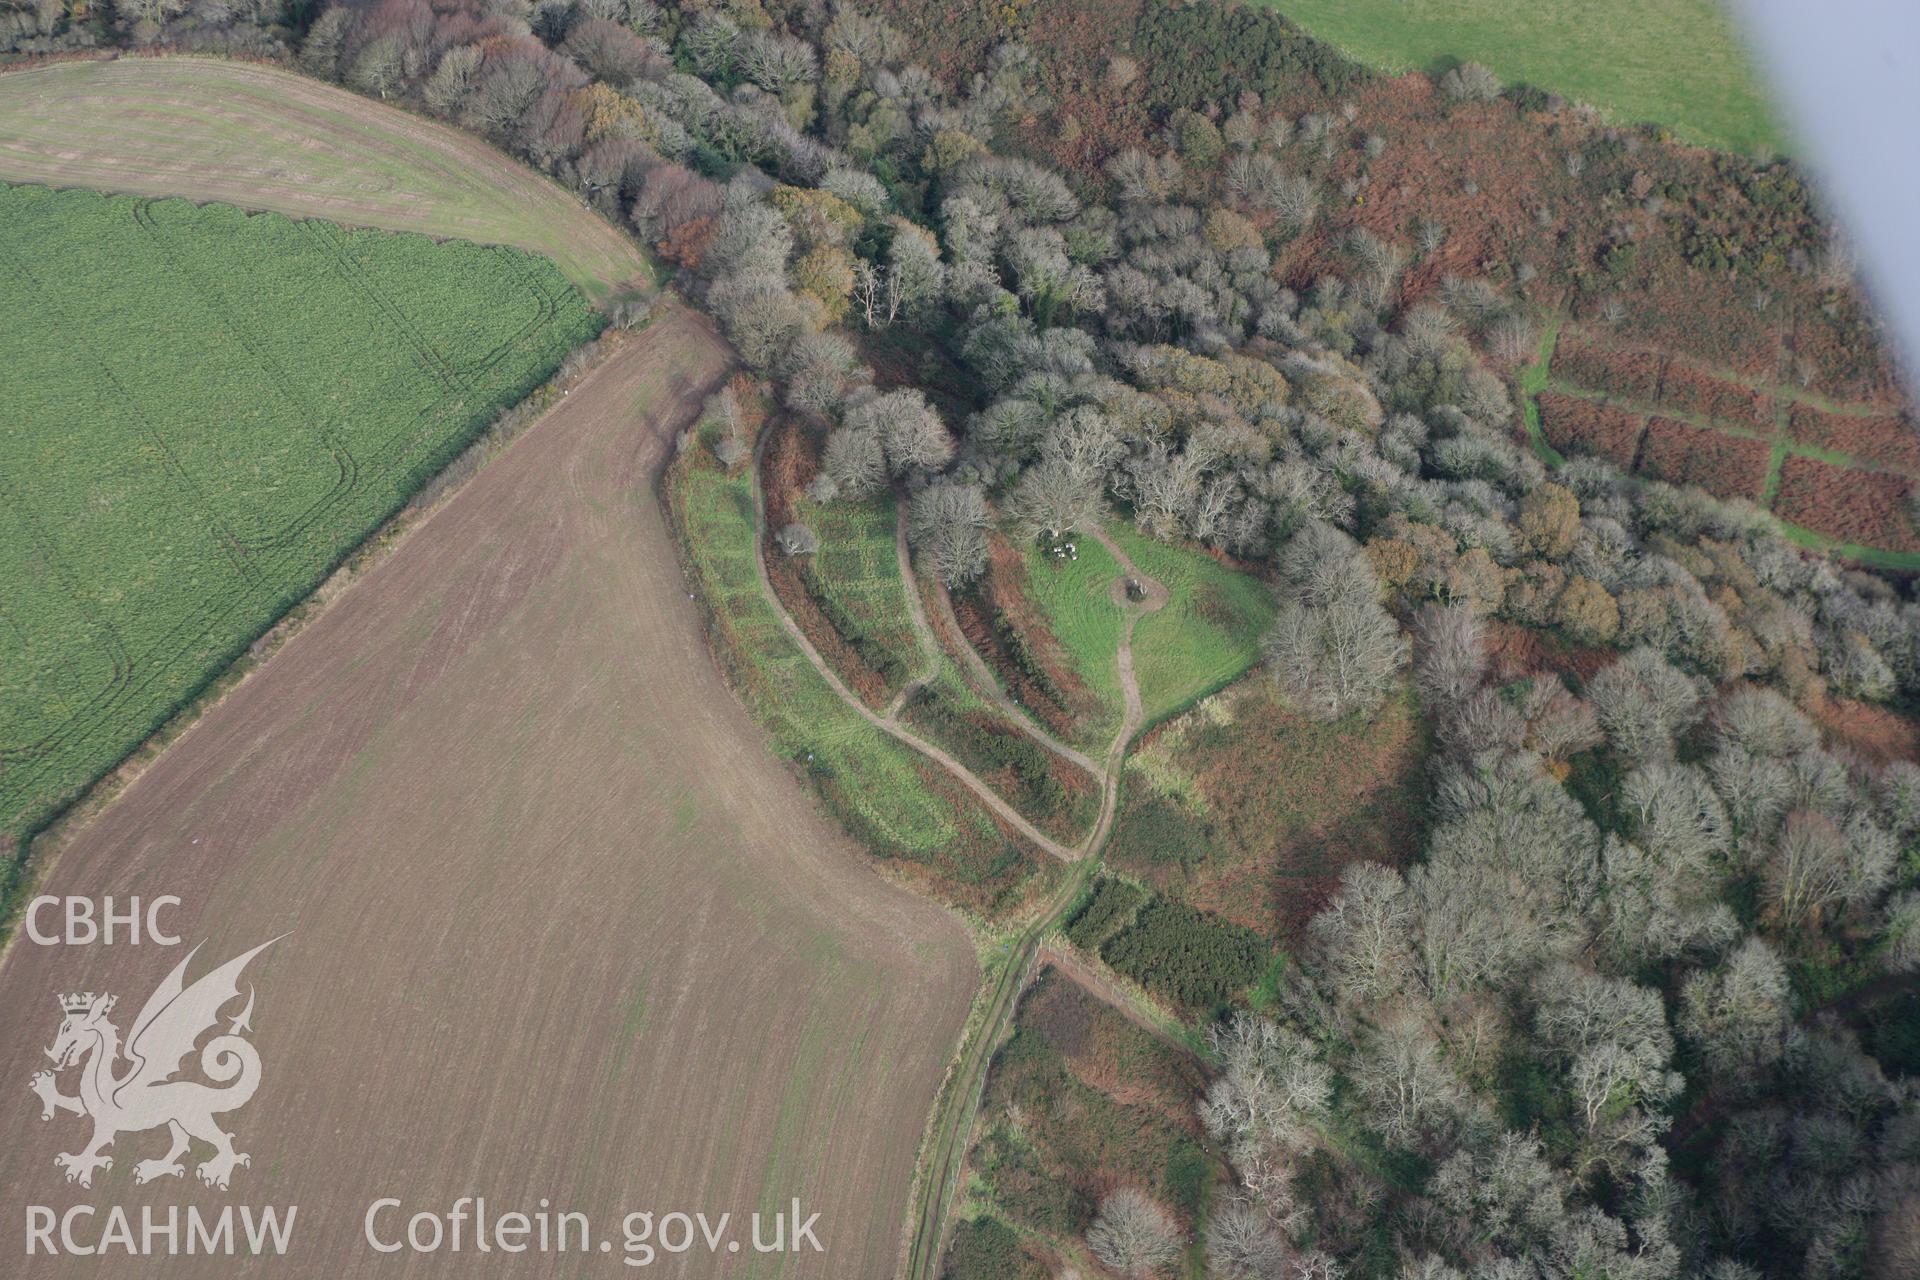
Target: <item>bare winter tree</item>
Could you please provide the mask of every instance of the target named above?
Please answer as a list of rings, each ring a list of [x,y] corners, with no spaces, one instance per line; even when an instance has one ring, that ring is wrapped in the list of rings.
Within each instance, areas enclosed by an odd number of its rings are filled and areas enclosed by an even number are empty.
[[[1786,971],[1772,949],[1759,938],[1749,937],[1718,971],[1692,973],[1683,989],[1679,1028],[1701,1054],[1717,1084],[1735,1087],[1750,1082],[1759,1070],[1777,1060],[1782,1052],[1783,1036],[1792,1015],[1792,994]]]
[[[1323,607],[1342,600],[1378,601],[1379,587],[1368,561],[1350,536],[1328,524],[1314,520],[1304,525],[1288,543],[1279,556],[1280,573],[1289,593],[1306,606]]]
[[[454,48],[443,54],[424,87],[423,93],[428,106],[441,115],[453,115],[470,93],[481,59],[481,51],[477,46],[467,45]]]
[[[1026,469],[1002,503],[1003,511],[1023,538],[1043,537],[1055,541],[1072,529],[1096,527],[1105,514],[1105,504],[1097,481],[1081,477],[1066,461],[1043,461]]]
[[[1267,1280],[1281,1274],[1290,1252],[1285,1239],[1271,1218],[1260,1207],[1236,1200],[1209,1216],[1206,1229],[1208,1280]]]
[[[1893,897],[1887,906],[1886,945],[1882,958],[1884,965],[1893,973],[1920,973],[1920,891],[1909,890]]]
[[[1168,1274],[1180,1256],[1181,1246],[1177,1224],[1170,1213],[1145,1192],[1130,1186],[1112,1192],[1103,1200],[1097,1218],[1087,1234],[1088,1247],[1098,1261],[1127,1280],[1146,1280]]]
[[[1300,174],[1286,174],[1275,181],[1263,194],[1263,201],[1290,230],[1302,230],[1312,223],[1319,210],[1322,197],[1320,188],[1311,178]]]
[[[1226,1145],[1246,1191],[1258,1204],[1267,1223],[1297,1227],[1305,1213],[1292,1194],[1292,1175],[1300,1156],[1315,1141],[1314,1126],[1326,1117],[1332,1095],[1332,1074],[1313,1044],[1302,1036],[1267,1019],[1244,1015],[1209,1032],[1210,1044],[1224,1068],[1199,1106],[1199,1115],[1210,1136]]]
[[[1111,419],[1092,406],[1081,405],[1068,410],[1057,419],[1041,443],[1043,458],[1064,463],[1078,480],[1098,486],[1104,484],[1110,468],[1126,452]],[[1036,407],[1036,416],[1043,416]]]
[[[950,587],[965,585],[986,569],[989,515],[982,491],[978,486],[942,482],[931,485],[914,495],[909,508],[909,539],[935,573]]]
[[[1474,102],[1490,101],[1499,96],[1502,86],[1497,76],[1486,67],[1470,60],[1447,72],[1441,79],[1441,91],[1451,101]]]
[[[1126,148],[1112,157],[1105,166],[1107,174],[1115,183],[1117,194],[1125,201],[1161,201],[1180,184],[1181,170],[1178,159],[1171,154],[1153,155],[1138,148]]]
[[[1618,836],[1609,836],[1602,850],[1605,912],[1601,936],[1622,963],[1633,964],[1690,954],[1712,954],[1731,944],[1740,935],[1739,923],[1729,907],[1715,899],[1720,877],[1655,856]]]
[[[1738,746],[1755,757],[1776,758],[1790,756],[1819,745],[1819,733],[1802,712],[1775,690],[1750,685],[1726,695],[1714,710],[1713,721],[1720,743]]]
[[[1470,608],[1426,605],[1414,619],[1415,681],[1424,701],[1436,711],[1460,705],[1480,684],[1486,665],[1481,616]]]
[[[768,369],[810,328],[812,317],[803,302],[789,291],[781,274],[733,274],[716,281],[708,294],[708,302],[745,362],[757,369]]]
[[[1301,561],[1306,581],[1303,600],[1285,600],[1264,644],[1275,680],[1289,699],[1314,718],[1333,719],[1379,706],[1406,660],[1407,646],[1397,624],[1377,602],[1377,588],[1363,558],[1355,555],[1342,568]]]
[[[937,243],[922,228],[895,218],[894,235],[888,249],[886,263],[878,266],[864,259],[855,263],[852,299],[867,329],[883,329],[904,317],[913,318],[938,298],[946,281],[946,266],[940,259]]]
[[[776,544],[783,553],[789,556],[812,554],[819,550],[820,542],[817,534],[805,524],[792,522],[781,527],[775,538]]]
[[[370,42],[355,55],[347,70],[346,81],[353,88],[384,99],[404,84],[403,62],[404,48],[396,36],[380,36]],[[157,8],[157,0],[147,0]]]
[[[1432,1176],[1429,1193],[1462,1228],[1466,1238],[1479,1238],[1508,1256],[1526,1258],[1545,1255],[1569,1227],[1562,1189],[1536,1138],[1510,1131],[1451,1155]],[[1489,1270],[1488,1275],[1523,1274],[1533,1268],[1524,1266],[1516,1271]],[[1613,1274],[1604,1268],[1595,1274]],[[1578,1274],[1570,1269],[1561,1274]]]
[[[1657,650],[1642,646],[1595,676],[1588,692],[1613,747],[1628,759],[1654,759],[1672,755],[1675,736],[1695,719],[1701,695],[1691,680],[1673,668]]]
[[[1471,760],[1485,752],[1498,752],[1519,748],[1525,736],[1526,722],[1518,709],[1496,689],[1479,688],[1440,719],[1439,736],[1446,749],[1462,760]]]
[[[1156,440],[1147,451],[1129,458],[1125,465],[1137,527],[1156,539],[1169,540],[1179,535],[1193,510],[1201,490],[1201,469],[1195,456],[1187,451],[1172,452]]]
[[[886,482],[886,460],[879,436],[875,431],[851,427],[843,427],[832,432],[826,443],[823,459],[824,474],[831,478],[839,492],[857,498],[873,493]]]
[[[1789,926],[1799,926],[1831,907],[1863,904],[1871,900],[1890,880],[1898,851],[1894,841],[1864,818],[1857,818],[1845,829],[1822,813],[1798,810],[1789,813],[1762,869],[1767,896]]]
[[[665,68],[664,59],[654,47],[616,20],[587,17],[571,26],[560,49],[596,78],[612,85],[623,85],[646,73],[661,74]]]
[[[1622,787],[1618,804],[1626,835],[1680,865],[1702,869],[1729,849],[1730,834],[1726,812],[1704,773],[1693,766],[1655,760],[1632,771]]]
[[[813,47],[798,38],[774,35],[764,32],[753,32],[741,38],[736,45],[738,70],[750,81],[772,94],[780,95],[797,86],[812,81],[817,73],[817,60]]]
[[[842,333],[828,332],[803,334],[781,361],[787,374],[786,401],[790,408],[822,418],[832,415],[854,389],[864,385],[871,372],[860,363],[851,343]]]
[[[873,432],[882,442],[889,470],[897,477],[918,471],[938,471],[952,459],[953,442],[939,416],[918,389],[904,388],[868,398],[850,409],[842,420],[846,428]]]
[[[1317,960],[1333,983],[1335,994],[1342,1003],[1368,1003],[1396,994],[1404,987],[1412,962],[1409,945],[1415,918],[1414,906],[1399,872],[1374,861],[1350,862],[1342,873],[1342,889],[1309,925]]]
[[[1908,761],[1895,760],[1884,767],[1873,788],[1880,813],[1891,829],[1903,836],[1909,836],[1920,830],[1920,767]]]
[[[905,297],[897,277],[861,259],[854,266],[853,304],[858,308],[861,319],[868,329],[886,328],[897,320],[905,303]]]
[[[1352,1062],[1348,1070],[1375,1126],[1391,1144],[1409,1148],[1423,1144],[1448,1123],[1466,1092],[1441,1056],[1439,1039],[1426,1019],[1409,1010],[1388,1018]]]
[[[1608,1107],[1625,1102],[1662,1105],[1677,1094],[1685,1082],[1669,1066],[1674,1048],[1660,992],[1623,979],[1611,978],[1564,963],[1546,969],[1535,981],[1535,1024],[1540,1043],[1559,1057],[1564,1064],[1590,1130],[1597,1126]]]
[[[1591,705],[1576,697],[1556,675],[1536,677],[1529,685],[1521,703],[1520,712],[1526,723],[1525,745],[1549,760],[1562,760],[1569,755],[1597,745],[1604,740],[1599,728],[1597,716]]]

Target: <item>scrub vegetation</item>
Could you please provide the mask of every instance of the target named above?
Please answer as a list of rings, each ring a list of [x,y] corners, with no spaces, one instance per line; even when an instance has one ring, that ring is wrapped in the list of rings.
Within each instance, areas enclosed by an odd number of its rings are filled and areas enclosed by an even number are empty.
[[[993,921],[991,977],[923,1145],[905,1272],[1411,1278],[1615,1276],[1668,1280],[1905,1275],[1914,1268],[1920,1152],[1908,1039],[1882,1029],[1920,970],[1919,604],[1902,568],[1906,395],[1839,237],[1791,160],[1688,146],[1626,99],[1606,117],[1488,56],[1389,76],[1261,6],[1041,0],[990,6],[597,0],[530,5],[332,4],[296,35],[260,29],[310,72],[482,132],[648,243],[733,344],[746,378],[682,443],[667,486],[720,657],[777,747],[887,868]],[[1049,803],[1063,761],[1101,783],[1095,820],[1072,845],[1032,825]],[[1735,133],[1758,119],[1702,75],[1723,117],[1675,100],[1683,124]],[[1095,1052],[1087,1022],[1124,1030],[1141,1052]],[[890,504],[911,560],[881,554]],[[1038,871],[1010,830],[1071,871]],[[1731,48],[1700,34],[1703,64]]]

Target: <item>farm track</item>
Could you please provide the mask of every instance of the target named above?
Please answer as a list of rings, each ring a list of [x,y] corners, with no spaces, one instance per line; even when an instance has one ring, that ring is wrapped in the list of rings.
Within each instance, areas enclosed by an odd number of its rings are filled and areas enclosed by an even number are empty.
[[[637,245],[555,183],[471,135],[315,80],[271,67],[190,55],[65,62],[0,73],[0,180],[161,197],[175,196],[363,226],[517,246],[551,258],[591,300],[602,301],[620,286],[650,283],[651,273]]]
[[[1059,843],[1040,830],[969,769],[943,749],[915,734],[894,718],[905,697],[896,699],[885,712],[876,712],[850,690],[809,639],[775,592],[766,567],[766,516],[763,486],[760,477],[765,445],[764,433],[756,444],[751,460],[756,574],[762,591],[790,637],[834,693],[868,722],[943,768],[999,817],[1033,845],[1056,859],[1070,863],[1078,860],[1083,853]]]
[[[910,621],[924,665],[922,672],[908,681],[889,703],[883,715],[889,719],[897,719],[907,703],[918,690],[934,680],[938,675],[941,650],[934,636],[914,585],[907,531],[906,510],[903,503],[895,502],[894,547],[897,567],[904,589]]]
[[[1127,709],[1100,770],[1103,791],[1100,817],[1081,845],[1082,857],[1047,908],[1010,946],[986,1014],[963,1045],[940,1110],[934,1116],[923,1151],[909,1223],[905,1275],[908,1280],[933,1280],[937,1275],[963,1173],[976,1116],[994,1054],[1012,1022],[1020,995],[1036,974],[1048,936],[1059,927],[1094,878],[1117,811],[1119,779],[1128,746],[1144,721],[1143,705],[1134,674],[1131,643],[1138,619],[1165,606],[1169,593],[1157,580],[1143,575],[1101,529],[1092,533],[1113,554],[1125,573],[1142,583],[1147,597],[1137,604],[1125,600],[1124,580],[1113,584],[1126,615],[1116,656]],[[1061,971],[1100,1000],[1112,1002],[1115,993],[1104,984],[1082,982],[1075,969]],[[1129,1000],[1116,1006],[1127,1016],[1136,1019],[1138,1012]]]
[[[1034,728],[1028,732],[1064,758],[1083,760],[1102,781],[1102,807],[1096,823],[1075,849],[1064,847],[1042,835],[960,762],[900,726],[893,717],[905,700],[904,692],[884,714],[874,712],[842,682],[784,606],[767,573],[765,496],[761,480],[765,435],[757,443],[750,463],[756,567],[761,592],[809,663],[849,708],[942,767],[1037,846],[1072,865],[1072,872],[1038,915],[1010,944],[986,999],[983,1014],[962,1044],[927,1130],[908,1221],[904,1273],[910,1280],[933,1280],[939,1266],[979,1104],[994,1054],[1009,1025],[1022,993],[1047,955],[1044,940],[1061,924],[1093,878],[1117,811],[1119,779],[1128,745],[1145,719],[1134,669],[1131,643],[1137,619],[1165,607],[1170,595],[1160,582],[1142,573],[1102,529],[1092,532],[1125,572],[1112,586],[1126,619],[1115,658],[1125,697],[1125,713],[1101,767]],[[1058,966],[1071,979],[1185,1054],[1192,1051],[1150,1020],[1110,982],[1091,980],[1085,962]],[[923,647],[937,644],[919,603],[902,523],[896,523],[896,547],[915,631]],[[1140,582],[1145,598],[1135,603],[1126,596],[1126,577]]]
[[[951,597],[944,585],[936,582],[931,590],[941,612],[942,624],[954,638],[955,647],[959,649],[962,672],[976,692],[1000,709],[1012,724],[1037,743],[1057,756],[1074,764],[1097,777],[1102,775],[1102,767],[1085,753],[1060,741],[1045,730],[1013,699],[985,661],[967,640],[952,607]]]
[[[44,885],[49,894],[181,896],[173,922],[188,942],[207,942],[195,970],[291,929],[250,971],[264,1081],[254,1101],[225,1119],[254,1161],[235,1176],[236,1201],[300,1206],[295,1253],[220,1273],[317,1276],[472,1275],[469,1256],[376,1256],[362,1241],[362,1215],[377,1196],[403,1196],[409,1212],[478,1192],[503,1209],[532,1209],[541,1197],[583,1212],[617,1245],[620,1213],[667,1206],[747,1213],[797,1196],[819,1213],[827,1254],[729,1261],[728,1275],[892,1276],[917,1143],[979,977],[967,938],[949,914],[880,878],[808,804],[715,670],[650,481],[671,440],[729,368],[729,353],[703,321],[675,307],[618,350],[220,703],[64,846]],[[162,1134],[126,1134],[90,1192],[65,1184],[51,1159],[85,1132],[72,1116],[44,1125],[24,1081],[44,1063],[58,990],[113,990],[129,1014],[182,954],[171,949],[21,947],[0,964],[0,1107],[0,1197],[9,1203],[207,1204],[192,1178],[133,1190],[133,1164],[165,1146]],[[540,1274],[605,1274],[598,1254],[542,1259]],[[95,1276],[95,1258],[32,1263],[10,1274]],[[666,1275],[713,1275],[714,1263],[698,1252],[656,1261]],[[171,1273],[157,1262],[116,1268],[115,1275]]]

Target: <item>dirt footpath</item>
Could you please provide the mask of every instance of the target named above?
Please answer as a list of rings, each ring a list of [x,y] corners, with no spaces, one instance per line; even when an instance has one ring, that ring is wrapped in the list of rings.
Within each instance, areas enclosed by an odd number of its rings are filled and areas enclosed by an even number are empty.
[[[660,1254],[642,1275],[880,1277],[893,1272],[917,1141],[978,976],[969,942],[952,918],[874,876],[782,770],[712,667],[650,483],[664,447],[725,369],[726,352],[701,321],[675,308],[609,361],[187,734],[68,846],[45,887],[48,893],[183,898],[168,921],[190,944],[205,940],[194,974],[283,933],[244,975],[264,1077],[256,1097],[221,1121],[251,1158],[224,1194],[187,1177],[135,1186],[134,1163],[165,1153],[165,1131],[122,1134],[91,1191],[64,1182],[53,1156],[82,1148],[89,1125],[69,1114],[44,1123],[28,1086],[59,1026],[58,993],[113,990],[120,1032],[187,948],[15,945],[0,972],[0,1241],[8,1275],[624,1275],[620,1216],[630,1210],[732,1212],[734,1238],[747,1240],[746,1215],[802,1203],[827,1251],[796,1256]],[[44,1266],[23,1257],[25,1206],[122,1205],[299,1206],[288,1256],[247,1262],[81,1258]],[[382,1234],[401,1236],[405,1215],[484,1195],[490,1212],[573,1209],[590,1216],[595,1251],[535,1258],[461,1251],[376,1253],[362,1238],[369,1205],[396,1196]]]

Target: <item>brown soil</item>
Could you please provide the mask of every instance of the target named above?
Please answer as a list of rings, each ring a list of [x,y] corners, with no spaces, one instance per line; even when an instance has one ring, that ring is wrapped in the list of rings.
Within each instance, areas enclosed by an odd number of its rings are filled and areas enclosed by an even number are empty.
[[[173,920],[187,941],[207,943],[194,972],[289,930],[249,971],[264,1079],[255,1099],[223,1120],[254,1160],[234,1178],[234,1202],[300,1206],[294,1251],[260,1273],[328,1277],[394,1273],[361,1239],[361,1217],[375,1197],[402,1196],[409,1212],[481,1193],[498,1209],[535,1209],[541,1197],[590,1215],[596,1235],[618,1239],[619,1214],[638,1208],[747,1212],[800,1196],[829,1250],[796,1258],[782,1275],[891,1276],[917,1141],[978,976],[966,936],[949,916],[876,878],[781,769],[714,669],[649,482],[665,446],[726,369],[726,351],[703,323],[676,308],[596,372],[206,717],[71,841],[50,873],[47,893],[183,898]],[[185,948],[46,948],[20,942],[5,959],[0,1101],[0,1198],[10,1204],[209,1204],[213,1196],[190,1178],[134,1188],[133,1164],[165,1150],[164,1134],[126,1134],[90,1192],[64,1183],[51,1157],[79,1146],[85,1128],[71,1115],[44,1126],[24,1082],[46,1063],[58,991],[115,991],[121,1028]],[[406,1274],[474,1275],[471,1251],[410,1258]],[[575,1254],[538,1263],[539,1274],[605,1273],[606,1257]],[[658,1261],[666,1275],[714,1275],[715,1263],[698,1252]],[[46,1273],[98,1276],[94,1258]],[[177,1269],[115,1265],[115,1276]]]

